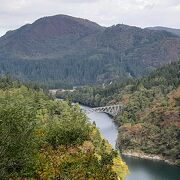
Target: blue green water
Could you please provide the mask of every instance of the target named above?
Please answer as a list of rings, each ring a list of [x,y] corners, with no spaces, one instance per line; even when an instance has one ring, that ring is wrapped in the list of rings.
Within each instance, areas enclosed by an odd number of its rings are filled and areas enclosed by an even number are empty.
[[[161,161],[148,160],[123,156],[124,161],[126,162],[130,171],[130,175],[127,178],[127,180],[180,180],[180,168],[175,166],[169,165],[168,164]],[[100,130],[103,135],[109,142],[114,148],[115,146],[118,133],[118,130],[113,121],[109,116],[104,113],[98,113],[94,112],[92,113],[88,113],[87,115],[89,118],[91,122],[95,121],[96,125]],[[88,107],[86,107],[82,106],[82,108],[88,109]]]

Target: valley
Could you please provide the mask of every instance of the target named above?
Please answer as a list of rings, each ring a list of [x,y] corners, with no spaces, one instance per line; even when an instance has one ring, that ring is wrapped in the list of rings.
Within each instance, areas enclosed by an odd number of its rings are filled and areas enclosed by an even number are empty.
[[[0,39],[0,180],[23,179],[101,180],[179,180],[180,156],[180,29],[163,26],[151,26],[155,20],[161,18],[160,14],[152,21],[145,17],[146,25],[150,22],[149,26],[137,26],[120,23],[113,23],[116,16],[105,17],[100,15],[92,21],[85,17],[85,13],[82,18],[61,14],[46,16],[39,16],[42,12],[37,15],[32,21],[25,21],[17,28],[18,22],[26,16],[30,15],[29,11],[21,17],[15,13],[22,7],[28,7],[32,2],[20,1],[18,5],[16,0],[12,4],[0,6],[8,10],[7,15],[12,10],[17,16],[16,29],[7,31]],[[70,4],[74,6],[78,3],[77,10],[81,5],[87,9],[100,1],[93,0],[88,8],[86,4],[91,2],[80,1],[61,1],[61,5],[65,4],[66,8],[62,12],[67,10]],[[156,6],[148,1],[136,1],[135,9],[140,13],[146,9],[150,12]],[[111,23],[104,25],[96,23],[98,17],[98,22],[107,21],[110,17]],[[123,12],[129,9],[132,2],[130,0]],[[51,0],[50,10],[53,3],[59,3]],[[104,1],[104,5],[108,2],[113,3],[113,1]],[[126,1],[121,1],[122,5]],[[162,7],[168,4],[164,3]]]

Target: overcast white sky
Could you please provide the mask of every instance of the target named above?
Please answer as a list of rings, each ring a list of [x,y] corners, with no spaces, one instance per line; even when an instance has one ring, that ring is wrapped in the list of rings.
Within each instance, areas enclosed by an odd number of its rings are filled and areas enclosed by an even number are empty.
[[[4,34],[6,31],[15,29],[27,23],[31,23],[40,17],[53,15],[60,14],[64,14],[85,18],[98,23],[105,26],[110,26],[114,24],[123,23],[125,24],[138,26],[140,27],[155,26],[159,25],[169,27],[180,28],[180,0],[0,0],[0,36]]]

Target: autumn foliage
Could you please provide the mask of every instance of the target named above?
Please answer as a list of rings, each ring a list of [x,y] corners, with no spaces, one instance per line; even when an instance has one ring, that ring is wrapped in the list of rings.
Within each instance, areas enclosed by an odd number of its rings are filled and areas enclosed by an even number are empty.
[[[122,160],[117,152],[113,150],[111,146],[104,140],[102,138],[97,128],[89,123],[86,116],[82,113],[79,106],[72,106],[65,102],[61,101],[56,101],[50,98],[40,90],[38,91],[19,84],[18,86],[11,84],[0,89],[0,179],[72,179],[76,180],[95,179],[109,180],[112,179],[125,179],[128,172],[128,169],[126,165]]]

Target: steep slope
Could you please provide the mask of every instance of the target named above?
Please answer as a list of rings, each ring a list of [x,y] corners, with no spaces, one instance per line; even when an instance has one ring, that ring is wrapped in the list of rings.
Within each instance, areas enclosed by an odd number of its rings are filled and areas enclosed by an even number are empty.
[[[155,68],[159,67],[172,61],[177,61],[180,57],[180,38],[166,31],[157,31],[119,24],[115,26],[104,28],[93,22],[86,20],[63,15],[56,15],[58,16],[47,17],[39,19],[32,24],[26,25],[14,31],[8,33],[4,36],[0,38],[0,74],[6,74],[8,73],[25,80],[41,81],[66,82],[73,84],[101,83],[111,81],[121,78],[122,81],[132,76],[137,77],[147,74]]]
[[[115,180],[120,179],[124,180],[128,172],[128,167],[122,160],[117,151],[113,150],[110,144],[104,139],[102,137],[96,126],[90,123],[85,115],[81,111],[80,107],[68,105],[68,103],[63,101],[56,101],[44,94],[42,90],[32,89],[19,82],[13,81],[6,77],[0,77],[0,150],[0,172],[0,179],[75,179],[100,179]]]
[[[155,26],[157,27],[148,27],[147,29],[153,30],[166,31],[178,36],[180,36],[180,29],[171,28],[159,26]]]
[[[128,81],[125,83],[113,83],[104,87],[100,86],[88,87],[81,88],[73,92],[58,92],[57,96],[64,98],[68,98],[86,105],[93,106],[102,106],[122,103],[124,107],[123,111],[118,114],[114,121],[119,125],[119,134],[117,144],[123,153],[134,156],[152,158],[152,157],[167,160],[171,163],[176,164],[180,166],[180,150],[179,152],[180,144],[179,138],[180,130],[180,61],[177,62],[168,65],[157,70],[149,76],[144,78]]]
[[[127,66],[125,67],[129,68],[130,72],[134,73],[134,68],[144,65],[145,68],[152,68],[161,66],[165,64],[169,63],[169,60],[176,61],[180,56],[180,39],[170,33],[166,32],[158,31],[152,31],[147,29],[143,29],[136,27],[124,25],[116,25],[105,29],[103,33],[101,34],[100,38],[101,47],[107,47],[108,52],[115,51],[116,56],[116,60],[118,59],[121,63],[125,61]],[[142,71],[142,69],[139,70]]]

